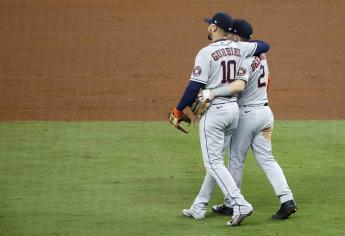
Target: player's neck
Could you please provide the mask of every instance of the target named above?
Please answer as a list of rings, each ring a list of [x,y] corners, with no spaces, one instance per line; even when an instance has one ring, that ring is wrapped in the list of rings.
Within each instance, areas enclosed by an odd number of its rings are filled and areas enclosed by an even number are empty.
[[[227,40],[227,37],[222,35],[214,35],[213,40],[212,38],[212,42],[215,42],[223,40]]]

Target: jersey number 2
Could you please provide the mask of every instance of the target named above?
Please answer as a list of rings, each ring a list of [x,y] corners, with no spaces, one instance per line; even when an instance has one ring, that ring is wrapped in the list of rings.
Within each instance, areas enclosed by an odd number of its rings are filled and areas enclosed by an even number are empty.
[[[264,67],[262,64],[260,67],[261,75],[259,79],[258,80],[258,86],[259,88],[262,87],[266,86],[266,82],[261,82],[261,78],[262,80],[265,76],[265,72]]]
[[[228,60],[230,61],[222,61],[221,64],[223,72],[223,76],[222,83],[230,83],[234,81],[235,80],[236,72],[236,61],[232,60]]]

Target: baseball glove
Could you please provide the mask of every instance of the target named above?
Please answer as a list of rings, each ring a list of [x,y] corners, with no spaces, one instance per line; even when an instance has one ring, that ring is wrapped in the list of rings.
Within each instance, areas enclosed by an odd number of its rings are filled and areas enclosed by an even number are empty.
[[[207,99],[208,100],[201,100],[197,97],[191,107],[191,111],[192,111],[195,117],[195,119],[199,119],[205,114],[209,107],[210,107],[211,101]]]
[[[188,133],[188,132],[181,124],[181,122],[184,122],[188,124],[188,127],[191,123],[191,119],[185,114],[181,111],[180,111],[175,108],[173,111],[168,113],[168,119],[171,125],[175,128],[176,128],[184,133]]]

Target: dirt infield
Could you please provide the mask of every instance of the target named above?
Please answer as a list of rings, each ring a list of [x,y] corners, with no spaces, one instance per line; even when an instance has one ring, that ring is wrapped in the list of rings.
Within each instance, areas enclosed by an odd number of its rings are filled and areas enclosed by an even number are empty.
[[[218,11],[225,11],[236,17],[246,18],[253,23],[256,38],[263,39],[270,43],[269,64],[273,79],[270,100],[271,106],[277,119],[345,119],[345,98],[343,94],[345,84],[343,75],[345,46],[343,42],[345,35],[345,1],[326,0],[304,1],[258,1],[220,1],[192,0],[188,1],[130,0],[125,1],[113,0],[63,0],[59,1],[47,0],[0,0],[0,120],[161,120],[166,118],[166,114],[178,101],[187,83],[194,62],[194,58],[199,49],[208,43],[206,36],[206,25],[201,21],[205,16],[209,16]]]

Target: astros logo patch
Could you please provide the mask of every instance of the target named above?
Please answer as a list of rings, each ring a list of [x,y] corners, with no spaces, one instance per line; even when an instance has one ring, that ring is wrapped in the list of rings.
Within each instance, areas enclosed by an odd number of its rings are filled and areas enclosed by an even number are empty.
[[[194,77],[197,77],[201,75],[202,71],[201,67],[197,66],[195,66],[192,73]]]
[[[246,69],[242,67],[240,67],[238,71],[237,76],[244,76],[246,73]]]

